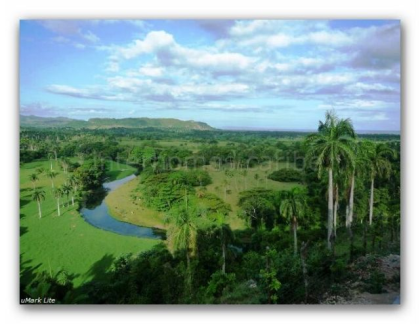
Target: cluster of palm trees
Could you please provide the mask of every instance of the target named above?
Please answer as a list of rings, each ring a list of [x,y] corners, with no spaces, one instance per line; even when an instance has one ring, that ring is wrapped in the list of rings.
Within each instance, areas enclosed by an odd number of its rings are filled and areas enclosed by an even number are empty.
[[[384,144],[357,140],[356,134],[350,119],[339,119],[334,111],[328,111],[324,122],[319,122],[318,132],[307,136],[306,140],[306,144],[308,148],[306,161],[312,161],[318,170],[318,176],[321,177],[326,171],[328,174],[328,196],[327,245],[330,250],[336,237],[338,205],[340,190],[349,196],[345,198],[348,203],[346,210],[346,227],[350,229],[353,221],[355,180],[356,176],[360,176],[367,173],[370,179],[369,220],[369,225],[372,225],[373,221],[375,179],[379,176],[382,177],[389,177],[391,170],[391,164],[389,159],[395,155],[394,151]],[[364,215],[358,215],[358,217],[364,217]]]
[[[51,180],[51,189],[53,197],[57,200],[57,215],[61,217],[61,211],[60,207],[70,206],[70,196],[72,207],[75,203],[75,197],[78,191],[79,183],[77,179],[72,174],[66,179],[65,183],[58,187],[55,186],[54,179],[58,176],[58,172],[54,171],[53,169],[47,170],[43,168],[38,168],[35,173],[30,174],[29,178],[33,185],[33,189],[32,200],[37,202],[38,208],[39,218],[42,218],[41,202],[45,200],[46,196],[45,190],[35,186],[37,182],[43,174],[44,175]],[[68,198],[62,205],[60,199],[64,197]]]
[[[226,272],[226,257],[228,244],[233,241],[234,235],[226,220],[226,215],[218,211],[214,216],[213,221],[205,222],[200,217],[200,213],[195,207],[181,206],[178,208],[174,208],[168,218],[169,226],[167,233],[167,243],[169,248],[172,252],[179,251],[183,251],[185,254],[187,264],[186,273],[186,285],[187,289],[191,294],[192,284],[192,278],[191,259],[197,252],[197,238],[199,229],[207,229],[207,233],[217,237],[221,243],[221,270],[224,275]]]

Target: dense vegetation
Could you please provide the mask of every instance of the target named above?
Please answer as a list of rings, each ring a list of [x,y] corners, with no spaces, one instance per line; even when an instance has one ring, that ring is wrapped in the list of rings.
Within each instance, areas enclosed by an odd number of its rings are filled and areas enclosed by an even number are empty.
[[[397,135],[356,135],[350,120],[343,120],[328,112],[317,132],[312,134],[285,132],[178,131],[146,128],[141,131],[122,128],[102,130],[55,128],[22,128],[20,141],[21,163],[21,211],[26,216],[21,222],[22,257],[21,268],[21,297],[49,296],[66,303],[319,303],[332,295],[345,296],[349,289],[349,283],[361,281],[359,271],[370,269],[361,283],[363,291],[382,292],[388,280],[398,288],[400,277],[385,278],[378,267],[377,258],[391,254],[400,254],[400,141]],[[167,240],[151,242],[112,234],[112,238],[106,238],[107,233],[84,223],[77,211],[82,205],[98,203],[103,197],[102,183],[121,174],[139,173],[138,182],[127,201],[162,214]],[[48,257],[38,255],[29,249],[29,244],[40,244],[41,237],[61,235],[70,242],[79,240],[63,222],[69,219],[89,231],[99,245],[110,239],[118,246],[125,246],[126,250],[113,248],[109,253],[95,246],[95,255],[80,255],[91,265],[71,269],[43,264],[37,267],[27,265],[30,259],[37,258],[36,262],[45,263]],[[62,245],[57,245],[57,254],[67,253]],[[36,230],[43,236],[30,236]],[[77,261],[78,255],[73,250],[72,257]],[[241,225],[233,227],[240,219]]]
[[[303,180],[303,174],[299,170],[293,169],[281,169],[276,171],[275,171],[268,176],[268,178],[276,181],[283,182],[299,182]]]

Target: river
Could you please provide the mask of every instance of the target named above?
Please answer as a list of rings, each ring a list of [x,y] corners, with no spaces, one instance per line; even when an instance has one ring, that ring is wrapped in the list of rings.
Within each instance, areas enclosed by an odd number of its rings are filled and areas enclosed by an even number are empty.
[[[165,237],[164,231],[158,229],[140,226],[120,221],[111,216],[110,214],[104,198],[100,205],[92,209],[82,208],[80,212],[85,220],[91,225],[106,231],[108,231],[127,236],[133,236],[142,238],[161,239]],[[116,189],[120,186],[137,177],[134,174],[124,178],[103,184],[103,187],[109,192],[110,192]]]

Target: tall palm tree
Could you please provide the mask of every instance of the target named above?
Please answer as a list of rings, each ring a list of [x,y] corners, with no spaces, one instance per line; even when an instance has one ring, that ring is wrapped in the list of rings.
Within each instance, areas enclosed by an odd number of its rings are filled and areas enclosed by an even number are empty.
[[[61,165],[64,172],[65,173],[69,172],[68,171],[68,170],[70,163],[68,159],[64,158],[61,161]]]
[[[381,143],[377,144],[372,143],[369,151],[370,165],[370,179],[371,183],[370,190],[369,215],[369,225],[372,225],[373,219],[374,188],[374,183],[376,176],[384,177],[385,178],[389,178],[391,171],[391,164],[389,158],[394,156],[395,152],[385,144]]]
[[[368,158],[368,153],[370,143],[365,141],[361,141],[354,144],[353,148],[355,155],[355,163],[349,167],[350,175],[350,191],[349,195],[348,208],[346,214],[346,226],[347,228],[351,227],[353,221],[354,209],[354,199],[355,181],[356,175],[360,176],[364,176],[364,172],[367,164],[368,166],[370,162]]]
[[[33,189],[35,190],[35,186],[36,182],[37,181],[39,180],[38,175],[35,173],[34,173],[29,176],[30,180],[31,181],[33,185]]]
[[[51,152],[49,153],[48,154],[48,158],[50,162],[50,171],[53,171],[53,162],[54,156]]]
[[[69,201],[68,203],[70,193],[72,192],[72,188],[71,186],[67,184],[63,184],[61,188],[62,194],[66,196],[67,200],[67,203],[63,205],[69,205]]]
[[[333,172],[345,160],[352,165],[354,162],[354,154],[351,148],[351,144],[356,136],[350,119],[339,119],[333,111],[327,111],[325,122],[319,122],[318,133],[312,134],[307,136],[306,141],[308,147],[307,160],[308,161],[315,157],[315,165],[318,169],[318,176],[321,177],[322,171],[327,170],[328,174],[328,228],[327,241],[328,249],[331,249],[331,242],[333,226],[333,196],[334,185]]]
[[[185,252],[187,263],[187,287],[191,293],[192,276],[191,271],[190,258],[195,255],[197,246],[197,234],[198,230],[196,213],[191,209],[187,209],[182,206],[173,210],[169,220],[170,224],[167,234],[167,240],[169,248],[173,251],[177,251],[180,250]]]
[[[227,189],[230,184],[228,180],[226,179],[225,178],[222,182],[222,184],[224,188],[224,199],[226,202],[227,194],[227,190],[229,189]]]
[[[297,255],[297,236],[298,220],[303,216],[305,209],[306,205],[305,194],[304,190],[298,187],[294,187],[289,191],[284,191],[280,206],[280,213],[284,218],[288,219],[290,224],[293,230],[294,244],[294,254]]]
[[[60,199],[63,195],[63,191],[62,188],[56,188],[55,190],[54,188],[53,194],[54,196],[57,200],[57,212],[58,216],[61,216],[60,207]]]
[[[336,239],[337,235],[337,231],[336,233],[337,225],[337,221],[339,202],[339,186],[337,182],[336,181],[333,195],[334,199],[334,203],[333,218],[333,228],[334,236]]]
[[[37,188],[36,187],[32,195],[32,200],[36,201],[38,205],[39,217],[40,219],[42,216],[41,205],[41,201],[44,200],[45,200],[45,191],[41,189]]]
[[[73,207],[74,205],[74,196],[78,189],[79,183],[77,179],[74,175],[72,175],[68,178],[68,182],[72,189],[71,191],[72,197],[71,195],[72,202]]]
[[[47,174],[47,175],[50,179],[51,181],[51,185],[53,189],[54,187],[54,179],[58,174],[57,172],[53,171],[49,171]]]
[[[227,244],[233,240],[234,236],[233,232],[230,227],[226,222],[225,218],[225,214],[218,212],[216,216],[216,220],[217,232],[219,233],[221,242],[222,250],[222,273],[225,274],[226,272],[226,254]]]

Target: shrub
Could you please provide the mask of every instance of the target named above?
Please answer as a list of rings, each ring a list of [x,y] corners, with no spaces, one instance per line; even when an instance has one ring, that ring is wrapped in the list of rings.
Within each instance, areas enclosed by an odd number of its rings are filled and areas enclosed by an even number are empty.
[[[268,178],[275,181],[284,182],[298,182],[302,181],[303,176],[301,171],[295,169],[285,168],[272,172],[268,177]]]

